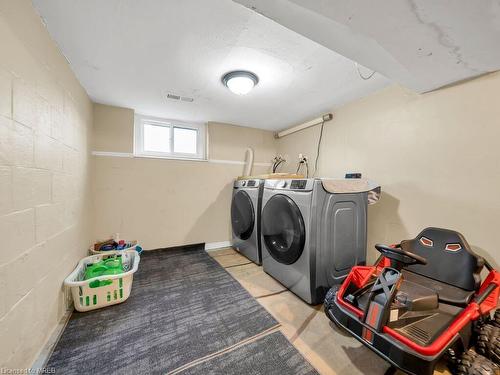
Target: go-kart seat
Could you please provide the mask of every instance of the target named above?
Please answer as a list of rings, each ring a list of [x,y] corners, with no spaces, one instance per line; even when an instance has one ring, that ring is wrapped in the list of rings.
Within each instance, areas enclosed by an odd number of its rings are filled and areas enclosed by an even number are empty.
[[[427,258],[427,265],[416,264],[403,267],[403,279],[426,287],[435,291],[440,302],[457,306],[466,306],[471,300],[475,292],[479,289],[481,281],[480,273],[484,265],[484,259],[473,253],[464,237],[459,233],[451,230],[436,228],[426,228],[415,239],[402,241],[400,245],[402,249]]]

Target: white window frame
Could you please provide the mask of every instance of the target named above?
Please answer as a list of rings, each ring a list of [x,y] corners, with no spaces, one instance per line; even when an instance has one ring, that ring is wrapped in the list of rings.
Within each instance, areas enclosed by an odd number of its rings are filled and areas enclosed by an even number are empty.
[[[139,157],[165,158],[168,159],[193,160],[206,160],[206,124],[202,123],[190,123],[142,115],[135,115],[134,128],[134,156]],[[170,152],[156,152],[144,150],[144,125],[147,124],[168,127],[170,128],[170,136],[169,140],[170,144]],[[197,131],[197,150],[196,154],[174,152],[174,128],[191,129]]]

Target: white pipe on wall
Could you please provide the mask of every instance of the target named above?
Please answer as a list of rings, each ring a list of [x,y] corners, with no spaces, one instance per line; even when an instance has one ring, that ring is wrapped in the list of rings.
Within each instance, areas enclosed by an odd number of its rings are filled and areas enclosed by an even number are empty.
[[[245,154],[245,166],[243,172],[243,176],[250,176],[252,171],[254,160],[254,153],[253,149],[249,147],[249,148],[246,149]]]
[[[333,119],[333,114],[329,113],[322,116],[309,121],[287,129],[277,133],[275,133],[275,138],[280,138],[285,136],[296,132],[310,127],[313,126],[318,125],[324,122],[329,121]]]

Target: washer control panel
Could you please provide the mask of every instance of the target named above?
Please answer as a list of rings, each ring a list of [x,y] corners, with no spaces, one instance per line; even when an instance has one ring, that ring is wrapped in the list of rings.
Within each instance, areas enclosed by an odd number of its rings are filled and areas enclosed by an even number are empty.
[[[307,184],[307,180],[292,180],[290,184],[290,188],[293,189],[305,189]]]
[[[236,188],[258,188],[263,182],[263,180],[257,179],[250,179],[246,180],[235,180],[233,187]]]
[[[271,180],[266,180],[265,184],[265,188],[272,189],[282,190],[305,191],[309,191],[313,190],[314,183],[315,179],[273,179]]]
[[[277,187],[281,188],[285,188],[289,185],[288,184],[287,180],[282,180],[278,182]]]

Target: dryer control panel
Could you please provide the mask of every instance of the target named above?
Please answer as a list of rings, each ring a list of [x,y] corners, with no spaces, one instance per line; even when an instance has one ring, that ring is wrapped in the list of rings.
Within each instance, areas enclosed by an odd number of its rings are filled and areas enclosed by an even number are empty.
[[[292,180],[290,184],[290,188],[293,189],[305,189],[307,184],[307,180]]]
[[[233,187],[236,188],[258,188],[263,182],[263,180],[259,179],[244,179],[240,180],[235,180]]]
[[[272,189],[280,190],[301,191],[309,191],[313,190],[315,179],[283,179],[279,180],[266,180],[265,184],[265,188]]]

